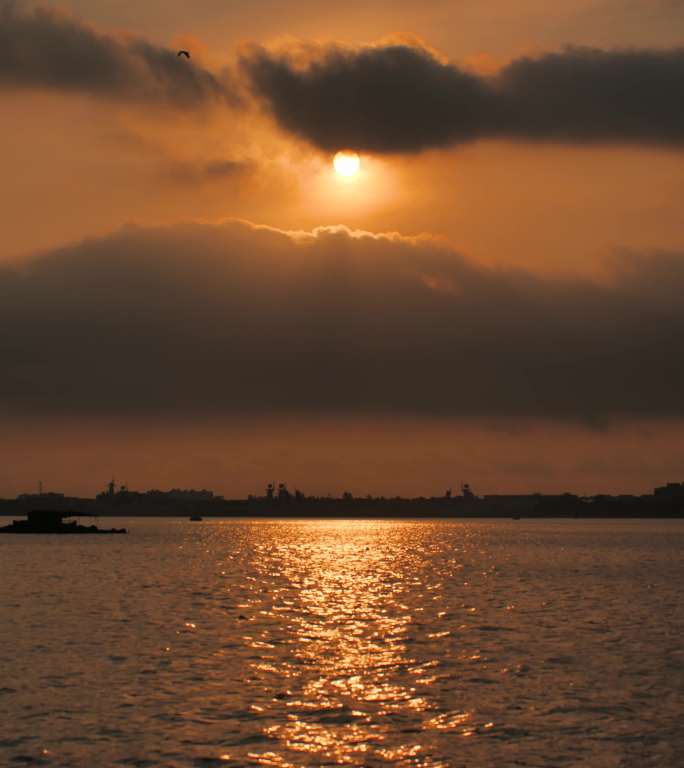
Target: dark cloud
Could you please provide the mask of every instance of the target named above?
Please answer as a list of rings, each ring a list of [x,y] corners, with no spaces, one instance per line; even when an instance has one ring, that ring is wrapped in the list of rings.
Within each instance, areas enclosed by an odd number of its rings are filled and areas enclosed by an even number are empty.
[[[554,419],[591,422],[640,417],[683,417],[684,254],[621,255],[610,281],[546,279],[521,271],[496,271],[479,267],[434,242],[324,228],[307,235],[292,235],[233,221],[221,226],[189,225],[158,229],[127,229],[111,236],[52,251],[29,262],[0,270],[0,349],[0,409],[4,418],[33,417],[159,419],[208,419],[271,413],[291,414],[422,415],[468,419]]]
[[[159,102],[186,107],[217,101],[236,102],[236,95],[226,78],[219,78],[193,62],[177,58],[175,51],[156,46],[142,39],[122,40],[99,33],[64,14],[44,8],[24,10],[13,0],[0,0],[0,49],[3,55],[0,70],[0,86],[31,87],[80,92],[102,97],[145,102]]]
[[[684,140],[684,49],[607,51],[572,47],[560,53],[515,60],[495,76],[480,76],[442,62],[425,49],[403,45],[355,49],[322,48],[306,67],[298,66],[292,58],[256,48],[241,58],[241,66],[255,93],[265,101],[282,128],[329,152],[345,147],[376,152],[411,152],[482,138],[494,137],[569,142],[619,142],[681,144]]]

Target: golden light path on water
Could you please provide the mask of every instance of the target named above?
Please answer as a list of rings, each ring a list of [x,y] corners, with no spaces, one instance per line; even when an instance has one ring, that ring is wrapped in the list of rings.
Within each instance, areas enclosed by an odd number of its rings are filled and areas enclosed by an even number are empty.
[[[421,619],[424,614],[431,615],[440,599],[440,584],[425,573],[425,553],[414,553],[415,539],[405,537],[400,526],[388,530],[388,523],[349,522],[307,523],[307,535],[303,541],[258,546],[254,563],[263,580],[276,574],[288,584],[274,593],[272,611],[284,620],[289,652],[274,663],[255,662],[254,673],[270,675],[278,690],[272,700],[258,712],[267,718],[272,709],[285,709],[285,716],[263,730],[267,736],[283,745],[289,754],[307,754],[312,764],[381,764],[447,766],[446,762],[423,755],[422,731],[450,731],[465,738],[476,732],[471,712],[437,712],[428,690],[438,682],[438,659],[419,660],[408,646],[419,634],[431,645],[452,634],[450,630],[431,633]],[[268,766],[298,766],[272,750],[263,754],[251,753],[250,757]],[[270,631],[253,638],[253,648],[262,650],[274,641]],[[428,606],[415,604],[415,595],[428,596]],[[384,546],[379,546],[378,534],[385,533]],[[412,594],[411,605],[403,601]]]
[[[352,754],[364,754],[374,742],[382,755],[382,728],[371,724],[367,704],[373,702],[381,715],[406,707],[421,710],[427,706],[425,700],[415,696],[415,689],[392,682],[389,671],[410,663],[404,643],[407,625],[411,620],[407,607],[402,615],[390,616],[384,606],[387,600],[400,599],[399,574],[391,571],[378,555],[368,547],[344,540],[306,548],[306,558],[292,552],[285,565],[285,573],[299,589],[304,613],[295,618],[293,628],[299,643],[294,659],[286,665],[286,676],[298,678],[300,666],[317,665],[319,676],[304,683],[300,698],[293,698],[287,705],[302,714],[293,716],[286,725],[274,725],[269,732],[280,737],[290,749],[314,752],[326,760],[338,760]],[[326,710],[336,714],[325,723],[310,722],[304,714],[307,710]],[[409,743],[386,754],[393,759],[420,751],[420,746]]]

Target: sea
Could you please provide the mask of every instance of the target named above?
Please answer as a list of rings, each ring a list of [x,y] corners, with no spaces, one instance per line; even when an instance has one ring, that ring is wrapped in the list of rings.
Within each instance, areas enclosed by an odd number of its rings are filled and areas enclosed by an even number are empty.
[[[379,521],[100,519],[100,526],[127,526],[128,536],[0,536],[0,766],[110,767],[381,766],[484,768],[580,766],[590,768],[681,768],[684,764],[684,521],[527,520]]]

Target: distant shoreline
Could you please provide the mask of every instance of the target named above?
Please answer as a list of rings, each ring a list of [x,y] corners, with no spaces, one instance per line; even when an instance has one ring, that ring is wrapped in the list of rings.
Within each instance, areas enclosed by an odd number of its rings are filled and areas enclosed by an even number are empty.
[[[309,496],[298,490],[290,492],[284,483],[267,485],[265,495],[229,500],[209,490],[184,489],[133,491],[124,486],[118,488],[112,480],[105,491],[92,498],[76,497],[54,492],[20,495],[13,499],[0,499],[0,516],[20,516],[39,511],[110,517],[150,518],[154,517],[224,519],[412,519],[574,519],[669,519],[684,518],[684,483],[669,483],[643,495],[605,495],[583,496],[568,492],[557,494],[500,494],[477,496],[467,483],[462,486],[460,495],[452,495],[451,490],[440,496],[421,497],[355,496],[349,492],[336,496]]]
[[[610,514],[593,514],[575,515],[557,513],[512,515],[501,512],[494,514],[459,514],[441,515],[388,513],[384,514],[360,514],[344,513],[334,514],[314,513],[304,514],[300,513],[292,514],[275,513],[269,514],[202,514],[202,521],[233,520],[287,520],[291,521],[304,520],[353,520],[357,521],[388,520],[433,521],[449,521],[498,520],[519,521],[561,519],[578,520],[683,520],[684,510],[677,513],[630,514],[625,512]],[[186,513],[132,513],[124,511],[97,513],[96,517],[109,518],[148,519],[166,519],[179,520],[188,519],[190,515]],[[20,516],[21,512],[0,511],[0,517],[9,518]],[[80,514],[75,512],[76,518]]]

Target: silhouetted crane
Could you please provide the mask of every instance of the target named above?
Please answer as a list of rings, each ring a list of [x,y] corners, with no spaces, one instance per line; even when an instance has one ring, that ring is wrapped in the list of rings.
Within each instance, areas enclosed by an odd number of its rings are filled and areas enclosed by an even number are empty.
[[[190,59],[190,53],[186,50],[179,50],[177,54],[177,57],[184,56],[188,59]]]

